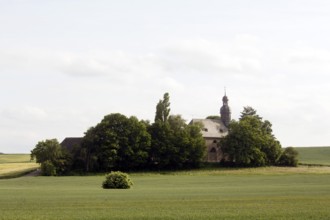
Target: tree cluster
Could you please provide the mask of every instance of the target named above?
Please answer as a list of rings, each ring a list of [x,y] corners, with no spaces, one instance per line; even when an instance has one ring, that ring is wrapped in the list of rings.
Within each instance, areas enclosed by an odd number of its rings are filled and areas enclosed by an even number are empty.
[[[230,123],[228,135],[220,141],[223,151],[226,156],[224,163],[228,162],[236,166],[253,167],[273,165],[293,166],[297,166],[297,152],[293,148],[282,150],[280,143],[275,137],[272,132],[272,124],[267,120],[262,119],[252,107],[245,107],[238,122],[234,120]]]
[[[200,132],[200,127],[196,125],[187,125],[180,115],[170,115],[170,109],[169,94],[165,93],[162,100],[159,101],[156,107],[155,122],[151,124],[145,121],[140,121],[135,117],[128,118],[123,115],[118,113],[105,116],[101,122],[87,131],[83,140],[82,146],[77,157],[80,162],[74,164],[83,164],[85,171],[91,172],[92,171],[131,170],[154,169],[158,170],[167,169],[176,169],[198,167],[202,160],[204,151],[205,144]]]
[[[187,125],[180,115],[173,115],[164,121],[157,121],[149,127],[149,131],[152,137],[152,145],[150,153],[152,166],[157,169],[171,169],[194,168],[199,167],[205,152],[205,143],[200,131],[201,127],[195,124],[191,124]]]
[[[205,149],[205,142],[201,132],[201,124],[187,124],[180,115],[170,115],[170,107],[169,94],[165,93],[162,99],[157,104],[154,124],[148,121],[138,120],[135,116],[130,117],[117,113],[106,115],[101,122],[87,130],[81,145],[70,150],[62,148],[56,139],[48,140],[39,142],[31,152],[31,159],[36,158],[36,162],[40,163],[43,175],[62,175],[72,171],[77,172],[107,172],[115,170],[127,171],[148,170],[173,170],[199,167],[204,157]],[[221,140],[219,144],[224,154],[223,164],[238,166],[251,167],[275,165],[286,166],[297,166],[297,151],[292,148],[282,149],[280,143],[272,133],[272,124],[267,120],[263,120],[252,107],[245,107],[238,121],[232,120],[229,126],[228,135]],[[219,116],[208,116],[209,119],[215,119]]]
[[[151,139],[150,135],[147,131],[146,125],[133,116],[129,118],[119,113],[116,113],[105,116],[102,121],[95,126],[90,128],[85,134],[82,145],[77,154],[75,163],[77,167],[88,172],[93,172],[117,170],[138,170],[146,168],[149,157]],[[84,167],[78,167],[82,165]]]
[[[106,115],[101,122],[87,130],[84,137],[81,145],[77,148],[72,148],[64,171],[97,172],[106,172],[116,170],[126,171],[175,169],[192,168],[198,167],[202,161],[205,149],[205,143],[200,131],[200,126],[195,124],[187,124],[180,115],[170,115],[170,109],[169,94],[165,93],[162,100],[159,101],[156,107],[155,122],[151,124],[147,121],[140,121],[134,116],[130,117],[117,113]],[[39,142],[31,152],[32,156],[37,158],[37,162],[43,164],[49,175],[57,175],[65,173],[58,171],[58,165],[64,155],[57,141],[52,140],[52,144],[47,140],[44,142]],[[56,145],[56,151],[53,150],[53,146],[46,147],[47,144]],[[48,154],[52,155],[50,158]]]
[[[67,173],[71,166],[72,159],[70,154],[69,153],[69,152],[62,148],[58,141],[55,139],[51,139],[47,140],[38,142],[34,149],[31,152],[31,160],[37,159],[36,160],[36,162],[41,164],[41,171],[42,175],[48,176],[61,175]]]

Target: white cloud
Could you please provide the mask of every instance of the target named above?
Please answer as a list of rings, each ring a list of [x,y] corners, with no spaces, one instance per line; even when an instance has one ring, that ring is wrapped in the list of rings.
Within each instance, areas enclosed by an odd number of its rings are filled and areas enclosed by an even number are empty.
[[[221,75],[240,74],[254,74],[260,72],[261,68],[261,63],[260,56],[261,53],[255,45],[250,45],[245,42],[241,44],[237,41],[231,42],[216,42],[200,39],[202,40],[193,40],[181,42],[167,46],[160,55],[165,70],[169,72],[180,72],[185,73],[189,72],[203,74],[216,74],[220,73]]]
[[[5,118],[11,120],[17,121],[17,123],[22,122],[32,122],[45,120],[48,116],[48,114],[41,108],[29,106],[24,106],[20,107],[13,107],[4,109],[1,111],[1,115]]]
[[[208,74],[251,74],[260,73],[262,66],[261,61],[262,53],[257,46],[257,38],[247,35],[243,35],[230,42],[216,41],[212,41],[203,39],[189,40],[167,44],[162,46],[157,50],[144,53],[131,53],[127,51],[92,51],[77,53],[62,51],[52,51],[32,48],[4,50],[0,51],[0,68],[4,69],[19,70],[30,70],[42,73],[50,70],[77,77],[105,76],[113,78],[115,80],[129,80],[130,78],[151,77],[162,75],[191,73]]]
[[[287,48],[282,52],[283,56],[283,62],[282,66],[286,66],[288,71],[293,75],[300,75],[305,74],[303,75],[309,76],[313,73],[314,77],[318,76],[321,77],[328,76],[330,72],[330,50],[316,47],[309,46],[301,43],[298,44],[291,48]]]

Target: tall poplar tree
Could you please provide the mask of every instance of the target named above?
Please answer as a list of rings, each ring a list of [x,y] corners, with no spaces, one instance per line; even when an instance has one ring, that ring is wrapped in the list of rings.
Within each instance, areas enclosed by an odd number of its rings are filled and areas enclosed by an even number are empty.
[[[150,162],[151,167],[158,169],[177,169],[198,167],[200,164],[204,155],[205,149],[205,143],[201,133],[201,128],[197,124],[187,125],[184,119],[179,115],[169,115],[170,109],[169,94],[165,93],[162,100],[159,101],[156,107],[155,121],[148,129],[152,139],[151,142],[151,158]]]
[[[155,122],[159,121],[165,123],[168,119],[170,112],[170,110],[169,93],[165,93],[163,96],[163,100],[159,100],[158,105],[157,103],[156,109]]]

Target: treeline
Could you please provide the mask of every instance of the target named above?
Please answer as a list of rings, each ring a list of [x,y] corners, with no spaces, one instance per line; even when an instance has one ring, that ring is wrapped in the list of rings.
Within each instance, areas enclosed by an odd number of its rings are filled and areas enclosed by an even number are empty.
[[[36,158],[36,162],[41,163],[41,167],[43,175],[61,175],[73,172],[106,172],[114,170],[128,171],[147,170],[171,170],[193,168],[199,167],[204,157],[205,149],[205,143],[200,131],[202,127],[198,124],[186,124],[185,120],[179,115],[170,115],[170,107],[169,94],[165,93],[163,97],[158,103],[156,107],[156,113],[154,123],[148,121],[138,120],[135,116],[127,117],[119,113],[106,115],[101,122],[87,130],[81,144],[77,146],[73,146],[69,149],[62,148],[56,139],[48,140],[39,142],[31,152],[32,159]]]
[[[119,113],[106,115],[101,122],[87,130],[80,144],[66,148],[60,145],[56,139],[48,140],[39,142],[31,152],[31,159],[36,158],[36,162],[41,164],[41,170],[44,175],[62,175],[70,173],[101,172],[106,172],[118,170],[123,171],[158,170],[172,170],[198,168],[203,161],[206,151],[205,141],[201,134],[202,124],[186,124],[185,120],[179,115],[170,115],[170,99],[169,94],[165,93],[162,99],[157,103],[154,122],[139,120],[135,116],[128,117]],[[272,125],[268,120],[263,120],[252,107],[245,107],[238,121],[232,119],[228,128],[228,135],[220,140],[218,147],[223,153],[223,160],[219,163],[223,166],[248,167],[271,166],[298,166],[297,152],[293,147],[283,149],[280,143],[273,134]],[[221,119],[217,116],[209,116],[208,119]]]

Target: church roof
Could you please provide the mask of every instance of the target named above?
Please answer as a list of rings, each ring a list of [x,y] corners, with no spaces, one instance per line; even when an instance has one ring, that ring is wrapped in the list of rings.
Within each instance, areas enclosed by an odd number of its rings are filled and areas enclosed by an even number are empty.
[[[228,129],[223,123],[221,120],[222,119],[191,119],[193,120],[189,123],[202,123],[203,126],[202,131],[201,131],[204,138],[218,138],[225,137],[228,133]]]
[[[83,138],[84,137],[66,137],[60,144],[62,147],[70,151],[75,147],[77,147],[81,146],[81,145]]]

